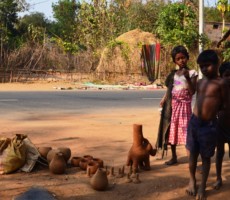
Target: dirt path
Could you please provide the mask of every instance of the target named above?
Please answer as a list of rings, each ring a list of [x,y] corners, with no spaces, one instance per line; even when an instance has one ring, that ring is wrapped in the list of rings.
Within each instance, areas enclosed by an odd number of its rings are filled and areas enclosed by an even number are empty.
[[[103,159],[105,164],[110,167],[115,166],[115,174],[126,162],[127,154],[132,144],[132,124],[137,123],[142,124],[144,136],[154,145],[156,140],[159,118],[159,112],[154,109],[111,110],[104,113],[97,112],[84,115],[75,114],[71,115],[53,115],[52,113],[48,116],[34,116],[33,119],[28,120],[29,116],[24,114],[19,115],[12,121],[4,119],[0,119],[1,129],[0,137],[12,137],[17,133],[21,133],[26,134],[36,146],[50,146],[54,148],[61,146],[66,146],[71,148],[72,152],[72,156],[82,156],[88,154]],[[187,159],[185,148],[181,145],[178,149],[179,164],[171,167],[164,165],[165,161],[170,158],[170,151],[164,160],[158,160],[156,156],[150,158],[151,164],[151,171],[140,171],[141,184],[125,183],[126,178],[112,178],[108,180],[110,184],[108,190],[101,192],[93,190],[89,184],[89,179],[85,172],[76,167],[69,167],[64,175],[52,175],[47,168],[36,167],[32,173],[17,173],[5,175],[1,175],[0,188],[0,199],[9,200],[18,195],[26,191],[33,186],[43,187],[50,191],[58,200],[73,200],[80,199],[85,200],[89,199],[98,200],[107,199],[125,200],[129,199],[146,200],[154,199],[163,200],[185,200],[194,199],[194,197],[189,197],[184,193],[189,179]],[[215,166],[213,162],[209,178],[207,184],[207,192],[209,200],[220,199],[229,199],[230,178],[229,161],[227,151],[223,167],[224,186],[218,191],[214,191],[211,187],[215,180]],[[201,174],[197,173],[198,181],[198,185],[200,180]],[[0,84],[0,91],[3,91],[2,86]],[[128,173],[128,167],[124,170]],[[27,87],[27,91],[32,88]],[[4,90],[7,90],[5,85]],[[45,87],[50,88],[50,85]]]

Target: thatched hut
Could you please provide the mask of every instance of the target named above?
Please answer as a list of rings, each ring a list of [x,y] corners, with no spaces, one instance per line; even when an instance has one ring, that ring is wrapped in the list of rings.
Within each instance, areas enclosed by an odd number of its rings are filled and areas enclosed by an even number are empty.
[[[147,44],[153,44],[157,43],[157,39],[156,38],[152,33],[146,32],[143,31],[139,29],[136,29],[122,34],[114,41],[121,45],[116,45],[112,48],[107,47],[103,50],[96,72],[100,75],[104,77],[111,76],[111,74],[119,75],[123,75],[127,74],[131,75],[135,74],[140,75],[142,74],[141,65],[141,51],[142,45]]]

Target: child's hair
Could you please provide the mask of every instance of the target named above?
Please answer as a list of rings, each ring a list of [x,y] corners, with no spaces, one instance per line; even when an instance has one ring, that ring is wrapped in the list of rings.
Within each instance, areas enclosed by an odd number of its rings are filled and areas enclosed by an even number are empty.
[[[175,61],[176,54],[180,53],[184,54],[187,58],[188,60],[189,58],[189,54],[187,50],[184,46],[181,45],[174,47],[171,52],[171,56],[173,60],[174,63]]]
[[[219,63],[219,59],[217,54],[214,50],[208,49],[210,50],[205,50],[199,54],[198,58],[197,59],[197,63],[209,62],[215,65],[217,65]]]
[[[230,71],[230,62],[225,62],[223,63],[222,63],[219,69],[220,76],[222,77],[223,73],[228,70]]]

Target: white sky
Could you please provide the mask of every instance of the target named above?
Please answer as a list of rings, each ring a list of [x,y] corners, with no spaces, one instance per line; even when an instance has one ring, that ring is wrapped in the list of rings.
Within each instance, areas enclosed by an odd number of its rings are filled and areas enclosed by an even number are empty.
[[[27,0],[27,4],[28,2],[31,6],[29,10],[29,13],[36,12],[40,12],[45,14],[45,17],[51,20],[53,19],[52,8],[52,3],[56,3],[59,1],[57,0]],[[215,6],[218,0],[204,0],[204,4],[207,6]],[[172,2],[175,2],[180,1],[182,0],[172,0]],[[21,13],[20,15],[28,14],[28,12],[24,12],[26,13]]]

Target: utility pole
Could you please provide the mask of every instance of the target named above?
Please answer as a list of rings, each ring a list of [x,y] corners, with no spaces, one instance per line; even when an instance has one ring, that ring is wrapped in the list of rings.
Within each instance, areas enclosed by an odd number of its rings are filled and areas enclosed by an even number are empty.
[[[202,36],[204,32],[204,0],[199,0],[199,35]],[[201,42],[199,40],[199,52],[200,54],[203,50],[203,47]],[[199,72],[198,77],[199,79],[203,77],[202,76],[200,69],[199,68]]]

